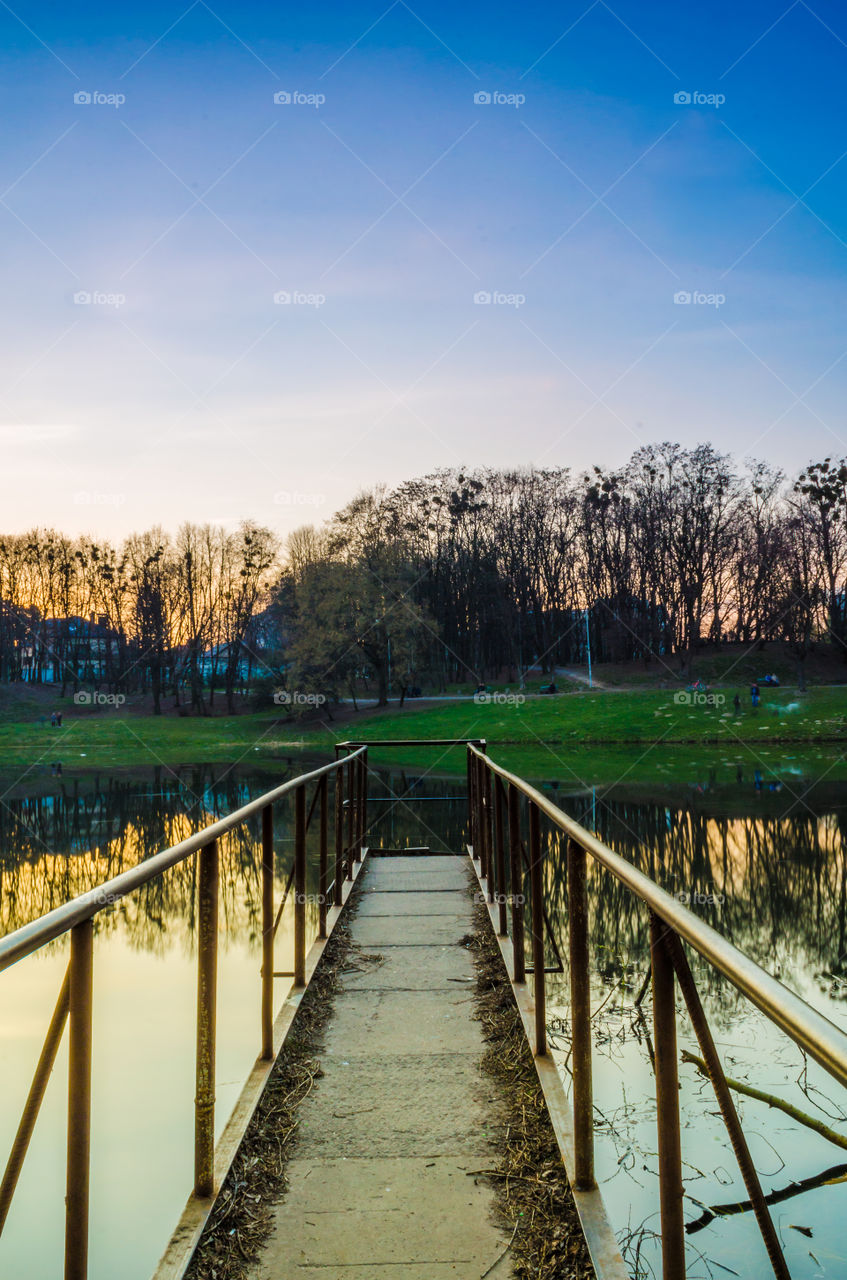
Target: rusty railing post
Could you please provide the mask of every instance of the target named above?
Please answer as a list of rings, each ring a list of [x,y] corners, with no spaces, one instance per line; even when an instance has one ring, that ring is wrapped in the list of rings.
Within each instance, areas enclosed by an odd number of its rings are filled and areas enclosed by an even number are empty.
[[[590,974],[586,877],[587,858],[585,850],[574,840],[569,840],[567,852],[568,878],[570,973],[572,1040],[575,1177],[575,1187],[581,1191],[595,1187],[594,1167],[591,1009],[590,1004]]]
[[[349,871],[351,879],[353,875],[353,866],[358,860],[357,852],[358,836],[358,785],[359,781],[358,760],[351,759],[349,770],[349,790],[348,801],[350,822],[349,823],[350,846],[349,853]]]
[[[335,787],[335,878],[333,898],[333,906],[340,906],[342,901],[342,885],[345,872],[344,863],[344,768],[342,764],[334,771]]]
[[[539,813],[537,806],[530,800],[529,805],[529,840],[531,903],[531,916],[535,1019],[535,1052],[538,1057],[547,1053],[546,1032],[546,1005],[545,1001],[543,883]]]
[[[510,785],[508,795],[508,811],[510,854],[510,876],[514,983],[526,983],[524,946],[524,897],[523,886],[524,882],[520,830],[520,795],[516,787]]]
[[[685,1280],[685,1247],[680,1129],[674,970],[663,938],[669,927],[651,911],[650,923],[656,1087],[663,1280]]]
[[[305,935],[306,913],[306,803],[305,786],[301,784],[295,791],[294,877],[294,987],[305,987],[305,956],[306,952]]]
[[[502,781],[498,776],[494,782],[494,807],[495,849],[498,915],[498,931],[501,936],[506,936],[508,932],[507,921],[507,903],[504,828],[504,790]]]
[[[357,814],[358,822],[357,833],[357,860],[361,861],[364,842],[365,822],[365,771],[363,758],[359,757],[357,764],[358,769],[357,788],[357,799],[358,803]]]
[[[479,847],[477,853],[480,865],[480,873],[485,880],[489,875],[486,857],[484,780],[486,768],[486,762],[478,755],[475,760],[477,765],[475,783],[476,840]],[[480,740],[479,747],[480,754],[484,755],[486,750],[484,740]]]
[[[0,1234],[4,1227],[43,1099],[55,1062],[69,1012],[70,970],[65,975],[39,1058],[15,1138],[0,1187]]]
[[[90,1174],[91,1074],[92,1060],[93,946],[93,922],[89,919],[72,928],[69,991],[69,1068],[65,1264],[65,1280],[86,1280],[88,1269]]]
[[[324,773],[319,782],[320,825],[319,844],[319,920],[318,937],[324,939],[327,935],[328,862],[328,777]]]
[[[348,760],[346,765],[347,779],[346,795],[347,799],[347,876],[351,881],[353,878],[354,817],[355,801],[354,786],[355,782],[354,771],[355,762],[350,759],[348,754]]]
[[[774,1273],[778,1280],[792,1280],[782,1249],[741,1125],[689,964],[680,940],[676,934],[669,932],[665,936],[665,945],[673,965],[725,1124]]]
[[[496,888],[493,849],[493,839],[492,784],[491,771],[485,762],[483,768],[483,776],[482,797],[483,803],[484,837],[483,841],[485,849],[487,898],[489,904],[495,900]]]
[[[195,1181],[194,1192],[197,1197],[211,1197],[214,1191],[214,1141],[217,955],[218,933],[218,841],[212,841],[199,851],[198,918],[197,946],[198,958],[195,1118]]]
[[[261,1059],[268,1061],[273,1057],[274,929],[274,906],[273,902],[274,872],[273,804],[269,803],[262,809],[262,966],[261,1019],[262,1041]]]
[[[470,836],[474,861],[480,862],[478,824],[477,770],[477,759],[474,755],[470,762],[470,786],[469,799],[470,821]]]
[[[362,803],[363,788],[362,759],[358,757],[355,763],[356,778],[355,845],[355,861],[360,861],[363,838]]]
[[[469,793],[470,840],[473,851],[473,858],[481,864],[478,805],[478,761],[476,755],[473,755],[469,763],[470,788]]]
[[[479,846],[478,854],[480,865],[481,876],[487,880],[488,875],[486,839],[486,821],[484,784],[485,764],[478,756],[475,787],[477,822],[477,835]]]
[[[364,847],[367,837],[367,817],[368,795],[368,763],[367,750],[366,748],[361,758],[361,787],[360,791],[361,811],[361,847]]]
[[[469,743],[466,747],[466,791],[467,813],[467,844],[473,848],[474,843],[473,828],[473,798],[472,791],[473,769],[473,763],[474,759],[471,747]]]

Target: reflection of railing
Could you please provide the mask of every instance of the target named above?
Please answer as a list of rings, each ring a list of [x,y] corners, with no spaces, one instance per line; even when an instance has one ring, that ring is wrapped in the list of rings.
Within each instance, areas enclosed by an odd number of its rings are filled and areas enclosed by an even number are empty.
[[[578,1190],[594,1188],[592,1058],[589,943],[586,887],[588,854],[639,899],[649,910],[655,1056],[662,1251],[664,1280],[679,1280],[685,1275],[683,1197],[676,1035],[675,984],[679,984],[775,1275],[782,1280],[791,1279],[682,943],[686,942],[840,1083],[847,1086],[847,1035],[766,972],[646,876],[570,818],[538,790],[491,760],[471,743],[467,750],[470,844],[478,860],[490,902],[499,905],[499,934],[507,934],[507,904],[511,905],[514,984],[524,984],[524,879],[522,863],[521,800],[527,807],[529,914],[534,976],[535,1054],[547,1055],[543,931],[545,897],[542,816],[567,836],[573,1096],[574,1184]]]
[[[340,903],[343,879],[352,878],[353,864],[359,860],[366,823],[367,791],[367,749],[363,747],[328,765],[290,780],[183,841],[58,908],[0,940],[0,972],[68,932],[71,936],[70,959],[0,1187],[0,1233],[4,1226],[65,1027],[69,1021],[69,1079],[65,1261],[65,1280],[86,1280],[88,1255],[92,1032],[93,918],[104,909],[196,854],[198,862],[198,957],[194,1196],[208,1199],[214,1191],[214,1124],[218,923],[218,839],[260,813],[262,822],[262,886],[261,1059],[268,1061],[273,1057],[273,944],[280,917],[274,918],[273,805],[284,797],[294,794],[294,862],[292,873],[294,900],[294,986],[306,985],[306,835],[317,807],[320,815],[319,906],[318,938],[326,937],[328,902]],[[328,781],[335,774],[335,879],[328,881]],[[306,787],[314,782],[316,786],[307,815]]]

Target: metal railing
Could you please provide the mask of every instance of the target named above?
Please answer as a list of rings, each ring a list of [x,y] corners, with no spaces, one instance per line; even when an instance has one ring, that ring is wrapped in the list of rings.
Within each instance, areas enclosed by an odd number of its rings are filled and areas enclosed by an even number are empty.
[[[86,1280],[88,1265],[94,932],[93,922],[98,913],[190,857],[197,857],[197,994],[194,1155],[194,1197],[207,1199],[214,1194],[216,1014],[218,930],[219,838],[261,814],[262,957],[261,974],[261,1060],[273,1058],[274,977],[293,976],[295,987],[306,985],[306,837],[314,812],[319,811],[318,938],[326,938],[328,903],[341,903],[343,881],[352,878],[354,864],[360,860],[367,819],[367,748],[362,746],[332,763],[288,781],[181,842],[0,939],[0,972],[65,934],[70,932],[70,959],[0,1186],[0,1229],[2,1233],[66,1024],[69,1028],[69,1070],[64,1280]],[[274,918],[274,804],[291,793],[294,797],[294,859],[288,886]],[[294,973],[275,975],[273,967],[274,939],[288,892],[294,886]],[[329,776],[335,774],[334,877],[329,880]],[[307,813],[306,788],[314,783],[316,787]]]
[[[524,903],[527,887],[533,961],[534,1051],[539,1058],[547,1054],[544,964],[544,858],[542,818],[567,836],[568,915],[572,1045],[574,1170],[570,1171],[576,1190],[595,1189],[587,865],[588,856],[630,890],[648,908],[653,1008],[662,1261],[664,1280],[684,1280],[685,1246],[675,1003],[677,984],[685,1003],[775,1276],[790,1280],[787,1264],[742,1128],[682,943],[690,946],[836,1080],[847,1086],[847,1035],[599,839],[572,819],[531,785],[488,758],[484,751],[469,743],[467,762],[470,843],[485,881],[489,903],[498,906],[497,925],[501,937],[508,934],[507,905],[511,908],[513,983],[525,983]],[[522,817],[528,833],[528,851],[522,837]],[[529,868],[524,877],[524,852]]]
[[[273,979],[292,975],[295,987],[306,985],[306,836],[316,810],[320,814],[318,938],[326,937],[328,904],[343,902],[341,885],[352,878],[366,838],[368,795],[367,747],[465,747],[467,760],[468,837],[501,937],[508,937],[511,915],[513,982],[520,987],[532,976],[535,1055],[547,1061],[545,962],[544,820],[567,837],[568,918],[572,1041],[574,1167],[568,1171],[576,1190],[596,1192],[587,877],[588,856],[645,904],[649,919],[657,1114],[663,1280],[684,1280],[685,1244],[676,1031],[676,989],[682,993],[775,1275],[791,1279],[682,943],[689,945],[842,1085],[847,1085],[847,1036],[659,886],[572,819],[533,786],[490,759],[483,739],[349,741],[337,744],[335,762],[295,778],[176,845],[0,940],[0,972],[70,931],[70,959],[0,1187],[0,1233],[4,1225],[66,1023],[70,1024],[65,1280],[85,1280],[87,1273],[91,1097],[93,919],[100,911],[189,858],[197,856],[197,1014],[194,1197],[207,1200],[214,1193],[214,1118],[219,837],[261,813],[262,887],[261,1059],[273,1058]],[[294,858],[286,889],[274,916],[274,803],[294,792]],[[294,892],[294,973],[273,973],[274,938],[291,888]],[[335,773],[334,876],[330,881],[328,780]],[[525,909],[527,905],[532,966],[525,965]],[[306,788],[316,785],[308,810]]]

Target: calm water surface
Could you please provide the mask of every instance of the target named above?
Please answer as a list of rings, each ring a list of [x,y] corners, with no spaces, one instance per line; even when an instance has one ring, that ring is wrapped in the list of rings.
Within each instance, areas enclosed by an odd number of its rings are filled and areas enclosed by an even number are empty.
[[[672,892],[686,895],[694,910],[847,1031],[847,875],[843,837],[847,814],[847,786],[818,781],[795,764],[784,774],[707,763],[689,786],[661,789],[656,783],[574,792],[552,778],[541,784],[558,803]],[[193,866],[186,864],[98,916],[96,940],[92,1160],[92,1280],[149,1277],[185,1200],[192,1178],[195,971]],[[228,771],[222,766],[36,778],[7,790],[0,812],[0,932],[7,932],[165,847],[305,768],[299,756],[266,769]],[[656,1157],[649,1000],[642,1020],[633,1002],[647,969],[646,915],[607,873],[590,871],[599,1180],[634,1276],[658,1275]],[[766,1193],[830,1171],[828,1184],[786,1198],[773,1208],[795,1280],[847,1275],[841,1219],[847,1210],[847,1152],[753,1099],[738,1103]],[[714,1099],[693,1066],[680,1067],[687,1221],[702,1224],[688,1235],[690,1277],[766,1277],[770,1271],[749,1212],[710,1218],[710,1208],[745,1198]],[[219,959],[218,1131],[222,1128],[258,1050],[260,941],[259,832],[255,824],[221,843],[221,949]],[[724,982],[692,964],[727,1073],[781,1096],[847,1134],[842,1093]],[[0,1247],[0,1272],[4,1277],[59,1276],[62,1256],[67,1052],[63,1045]],[[68,957],[62,940],[0,975],[4,996],[0,1010],[0,1161],[11,1143]],[[373,843],[460,849],[466,836],[462,783],[394,770],[372,780]],[[553,834],[547,870],[552,934],[565,953],[567,908],[564,848]],[[553,1039],[566,1081],[569,1044],[566,972],[548,978]],[[275,830],[280,893],[292,861],[292,814],[280,804]],[[276,969],[292,968],[290,920],[284,918],[277,945]],[[310,844],[310,891],[317,887],[317,846]],[[680,1014],[680,1049],[697,1049]]]

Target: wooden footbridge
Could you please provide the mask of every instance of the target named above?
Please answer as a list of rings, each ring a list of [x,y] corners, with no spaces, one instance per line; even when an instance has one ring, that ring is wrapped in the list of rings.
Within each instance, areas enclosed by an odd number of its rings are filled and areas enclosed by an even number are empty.
[[[87,1280],[94,943],[93,921],[98,913],[187,858],[197,861],[197,1020],[193,1190],[155,1274],[155,1280],[177,1280],[184,1275],[312,977],[355,887],[358,908],[349,923],[351,941],[382,961],[345,977],[325,1036],[320,1083],[306,1103],[284,1197],[273,1209],[273,1228],[255,1274],[259,1280],[438,1280],[510,1276],[509,1241],[493,1223],[491,1191],[466,1175],[492,1158],[486,1130],[490,1104],[478,1066],[484,1047],[471,999],[472,962],[460,940],[472,930],[472,886],[486,904],[521,1016],[596,1274],[602,1280],[625,1280],[627,1273],[595,1181],[587,873],[613,875],[643,903],[650,929],[663,1280],[684,1280],[686,1263],[676,1037],[677,995],[687,1008],[761,1233],[764,1265],[781,1279],[790,1275],[701,1004],[683,943],[708,962],[842,1085],[847,1085],[847,1036],[527,783],[487,757],[484,741],[339,743],[335,762],[291,780],[179,844],[0,940],[0,971],[70,932],[70,960],[0,1187],[0,1232],[4,1225],[66,1024],[69,1034],[65,1280]],[[258,1058],[216,1146],[214,1140],[219,838],[249,820],[261,820],[263,950]],[[467,755],[468,832],[466,850],[449,855],[371,847],[368,819],[368,747],[463,747]],[[567,835],[572,1097],[568,1099],[547,1045],[545,999],[546,845],[551,827]],[[293,796],[294,856],[282,902],[275,902],[274,806]],[[307,941],[306,836],[313,821],[319,829],[318,936]],[[288,975],[274,971],[274,937],[288,899],[294,915],[294,970]],[[291,990],[275,1014],[274,982],[293,978]]]

